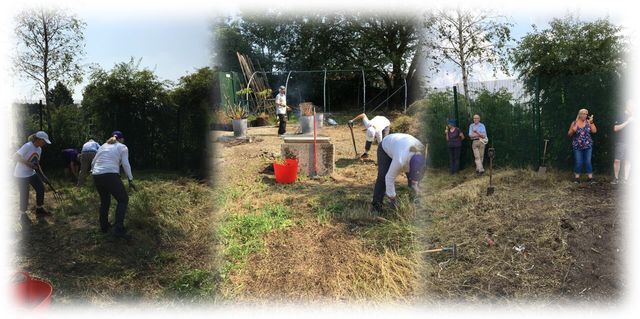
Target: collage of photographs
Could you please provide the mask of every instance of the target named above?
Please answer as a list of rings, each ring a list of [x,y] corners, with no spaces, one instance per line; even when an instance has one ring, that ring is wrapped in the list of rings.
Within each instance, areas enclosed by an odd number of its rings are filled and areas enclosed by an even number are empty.
[[[3,195],[6,304],[17,317],[56,316],[78,309],[113,316],[104,310],[132,305],[149,306],[159,312],[186,309],[227,309],[231,318],[234,308],[301,306],[301,314],[312,315],[315,308],[358,305],[364,315],[385,307],[410,307],[418,313],[448,314],[457,308],[517,309],[532,316],[568,310],[623,318],[638,310],[631,301],[635,287],[632,191],[637,182],[633,144],[639,110],[631,82],[635,76],[633,46],[636,31],[623,7],[581,9],[578,5],[539,8],[415,3],[338,7],[313,1],[314,6],[244,3],[170,2],[146,11],[151,2],[131,6],[55,2],[11,4],[3,15],[3,125]]]

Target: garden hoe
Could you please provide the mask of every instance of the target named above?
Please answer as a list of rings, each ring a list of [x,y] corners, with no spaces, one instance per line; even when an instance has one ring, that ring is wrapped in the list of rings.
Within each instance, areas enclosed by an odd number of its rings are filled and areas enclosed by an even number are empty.
[[[63,200],[63,198],[61,194],[55,189],[50,181],[46,176],[43,171],[39,163],[37,165],[38,171],[44,183],[48,185],[52,191],[54,195],[54,197],[59,204],[62,204]]]
[[[457,244],[454,243],[451,247],[443,247],[435,249],[429,249],[431,250],[422,251],[425,253],[444,252],[450,252],[455,259],[457,256]]]
[[[356,158],[357,158],[358,154],[357,150],[356,145],[355,139],[353,131],[353,123],[348,123],[349,128],[350,128],[352,139],[353,144]]]
[[[547,146],[549,140],[547,139],[545,139],[544,149],[543,153],[542,162],[541,166],[539,167],[538,174],[542,176],[544,176],[546,173],[546,169],[545,162]]]
[[[490,160],[489,185],[487,189],[487,191],[486,195],[488,196],[493,194],[495,190],[495,189],[492,183],[492,166],[493,160],[495,156],[495,150],[492,146],[488,151],[488,155]]]

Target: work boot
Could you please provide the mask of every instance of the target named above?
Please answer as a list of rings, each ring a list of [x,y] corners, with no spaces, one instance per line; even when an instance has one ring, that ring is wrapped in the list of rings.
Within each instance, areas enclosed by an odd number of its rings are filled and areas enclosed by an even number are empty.
[[[46,210],[42,207],[37,207],[35,213],[36,211],[36,215],[41,216],[51,216],[52,214],[48,211]]]
[[[372,211],[374,215],[374,216],[378,216],[382,213],[383,209],[382,207],[382,203],[379,203],[375,202],[373,203],[372,204]]]
[[[113,235],[114,233],[114,237],[127,240],[130,240],[131,238],[130,234],[127,233],[125,228],[123,227],[115,227],[114,230]]]
[[[362,159],[367,159],[369,156],[367,152],[363,153],[360,157]]]

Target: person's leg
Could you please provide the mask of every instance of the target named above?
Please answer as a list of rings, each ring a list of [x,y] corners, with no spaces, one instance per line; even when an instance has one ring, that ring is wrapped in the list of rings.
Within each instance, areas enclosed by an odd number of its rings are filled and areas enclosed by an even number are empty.
[[[279,124],[278,135],[283,135],[286,131],[286,129],[285,124],[286,126],[285,118],[283,114],[278,114]]]
[[[574,160],[574,177],[577,181],[579,180],[582,169],[583,163],[583,158],[582,151],[580,150],[575,149],[573,150]]]
[[[41,214],[48,214],[48,212],[44,209],[43,204],[44,206],[45,188],[43,182],[37,174],[33,174],[29,179],[29,183],[34,189],[36,193],[36,213]]]
[[[482,164],[480,158],[480,154],[478,144],[481,144],[481,142],[477,140],[474,140],[472,143],[472,149],[474,157],[474,161],[476,166],[476,172],[480,172],[480,168]]]
[[[454,157],[455,153],[455,148],[453,147],[448,147],[448,151],[450,167],[450,174],[454,174],[455,168],[454,170],[455,161]]]
[[[384,128],[382,132],[382,139],[388,135],[389,135],[390,131],[390,126],[388,126]]]
[[[93,177],[95,186],[100,198],[99,219],[99,223],[102,231],[105,232],[109,229],[108,215],[111,199],[111,195],[109,191],[108,184],[108,174],[103,174],[99,175],[94,175]]]
[[[382,208],[382,204],[386,190],[385,178],[390,166],[392,159],[384,151],[382,147],[378,147],[377,152],[378,170],[377,177],[374,188],[373,200],[372,203],[374,210],[378,211]]]
[[[115,216],[114,229],[115,234],[120,235],[125,234],[124,222],[125,214],[128,206],[128,202],[129,198],[123,183],[118,174],[109,174],[107,186],[108,184],[109,191],[117,201]]]
[[[480,173],[483,173],[484,171],[483,162],[485,153],[485,149],[486,145],[479,141],[478,140],[479,148],[479,159]]]
[[[591,163],[592,157],[592,148],[590,148],[583,151],[583,156],[584,156],[583,160],[585,164],[585,169],[588,177],[590,181],[591,181],[593,177],[593,173],[592,162]]]
[[[619,175],[621,164],[620,166],[621,162],[619,159],[615,159],[614,162],[613,166],[614,168],[614,177],[616,181],[619,179]]]
[[[80,170],[78,175],[78,179],[77,186],[83,186],[85,181],[86,177],[88,174],[90,167],[90,162],[87,162],[87,158],[89,157],[89,153],[82,153],[80,156],[80,162],[81,162],[80,166]]]
[[[17,184],[19,191],[19,208],[22,213],[26,212],[28,208],[29,194],[29,178],[17,178]]]
[[[370,151],[372,143],[371,141],[366,141],[365,144],[365,152],[363,153],[368,154],[369,150]]]
[[[455,147],[454,150],[453,159],[454,157],[454,174],[457,174],[460,168],[460,163],[461,147]]]
[[[631,165],[631,161],[627,160],[625,160],[624,163],[624,180],[625,182],[628,181],[630,175]]]

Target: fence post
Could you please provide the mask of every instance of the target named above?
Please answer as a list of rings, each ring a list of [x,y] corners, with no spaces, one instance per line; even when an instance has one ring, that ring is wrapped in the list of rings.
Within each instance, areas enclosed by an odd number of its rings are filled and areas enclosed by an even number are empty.
[[[535,83],[535,95],[534,99],[535,99],[534,103],[536,120],[536,146],[537,152],[538,166],[542,166],[541,157],[541,140],[542,136],[541,119],[541,112],[539,102],[539,91],[540,93],[539,84],[539,78],[540,77],[536,76]]]
[[[459,121],[459,113],[457,93],[457,86],[454,85],[453,88],[454,106],[454,114],[457,126],[460,127],[461,123]]]

